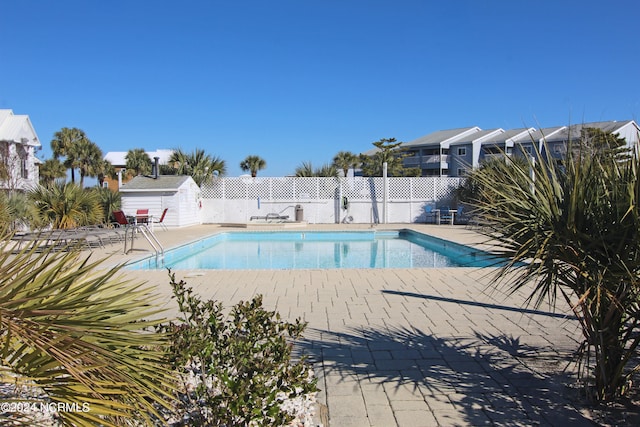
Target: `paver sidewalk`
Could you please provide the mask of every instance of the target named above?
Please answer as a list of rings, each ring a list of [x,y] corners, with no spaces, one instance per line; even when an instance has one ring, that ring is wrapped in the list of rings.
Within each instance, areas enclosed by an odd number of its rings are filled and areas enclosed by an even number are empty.
[[[227,306],[263,293],[266,307],[278,310],[284,318],[301,317],[310,323],[299,348],[311,356],[321,389],[319,400],[328,405],[330,427],[365,426],[468,426],[487,425],[510,426],[585,426],[594,425],[589,418],[574,407],[568,397],[573,365],[564,371],[580,337],[577,322],[561,313],[523,308],[524,294],[507,296],[488,287],[492,280],[489,269],[449,268],[445,269],[253,271],[187,271],[176,274],[206,298],[216,298]],[[463,242],[478,237],[454,227],[444,226],[437,228],[414,228]],[[131,272],[152,283],[159,283],[158,292],[170,301],[166,272]],[[171,234],[164,234],[165,241],[179,238]],[[191,232],[180,232],[185,240]]]

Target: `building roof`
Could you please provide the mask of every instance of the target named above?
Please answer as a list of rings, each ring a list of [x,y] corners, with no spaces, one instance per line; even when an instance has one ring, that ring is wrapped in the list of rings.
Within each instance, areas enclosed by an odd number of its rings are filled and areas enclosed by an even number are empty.
[[[530,133],[528,139],[532,142],[536,142],[541,143],[546,139],[551,138],[557,133],[561,131],[566,126],[558,126],[556,127],[550,127],[536,130]],[[520,143],[527,142],[524,138],[520,138]]]
[[[0,140],[38,147],[42,146],[32,125],[28,115],[15,115],[11,109],[2,109],[0,112]]]
[[[614,134],[622,127],[627,125],[632,121],[625,121],[621,122],[615,121],[603,121],[599,122],[595,122],[578,124],[563,127],[560,131],[549,136],[545,139],[549,142],[554,141],[552,142],[575,140],[581,138],[581,130],[587,128],[597,128],[602,130],[602,131]]]
[[[519,139],[523,137],[528,137],[530,132],[534,132],[536,130],[533,128],[520,128],[516,129],[509,129],[491,136],[483,141],[483,143],[490,144],[503,144],[510,140],[515,140]]]
[[[402,144],[400,148],[410,148],[414,146],[441,145],[446,147],[451,143],[480,131],[482,130],[476,126],[475,127],[471,127],[447,130],[441,130]],[[376,147],[361,154],[369,156],[373,155],[380,150]]]
[[[490,139],[494,135],[499,135],[505,132],[501,129],[491,129],[489,130],[480,130],[471,134],[455,138],[452,142],[451,140],[450,145],[467,144],[472,143],[476,141],[482,140],[483,138]]]
[[[152,176],[139,175],[122,185],[119,189],[120,192],[153,192],[176,191],[191,179],[195,186],[195,182],[189,175],[159,175],[156,179]]]
[[[104,160],[108,160],[112,165],[124,167],[126,164],[126,160],[125,158],[128,152],[129,151],[123,152],[109,152],[104,156]],[[145,151],[153,162],[154,157],[159,157],[159,164],[167,164],[170,158],[174,151],[170,149],[158,149],[155,151]]]
[[[435,145],[443,143],[450,143],[477,132],[482,131],[478,126],[471,127],[437,131],[404,144],[403,147],[430,145]]]
[[[559,126],[540,129],[530,128],[521,128],[506,130],[500,129],[483,130],[477,126],[471,127],[437,131],[403,144],[401,148],[439,147],[448,148],[452,145],[475,143],[486,144],[504,144],[512,147],[514,143],[524,144],[528,142],[539,145],[540,150],[544,141],[551,142],[560,142],[579,138],[581,129],[590,127],[601,129],[606,132],[620,133],[629,140],[630,134],[632,140],[637,141],[637,135],[640,131],[637,124],[632,120],[624,121],[606,121],[585,123],[568,126]],[[364,155],[371,156],[378,152],[379,148],[374,148],[363,153]]]

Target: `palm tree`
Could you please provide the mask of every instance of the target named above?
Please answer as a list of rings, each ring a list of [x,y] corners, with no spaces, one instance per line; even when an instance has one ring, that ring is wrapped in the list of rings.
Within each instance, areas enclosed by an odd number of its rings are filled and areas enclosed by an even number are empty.
[[[143,148],[138,148],[134,149],[129,149],[125,157],[125,166],[128,172],[133,176],[150,174],[152,167],[152,162],[149,156]]]
[[[295,173],[295,177],[338,177],[338,170],[334,164],[325,164],[318,168],[314,168],[311,162],[303,162],[300,166],[296,168]]]
[[[169,160],[169,164],[173,167],[178,175],[190,175],[199,186],[212,179],[216,172],[222,177],[226,173],[226,168],[225,161],[216,156],[213,157],[201,149],[196,149],[189,154],[180,149],[175,149],[172,154]]]
[[[595,395],[600,401],[613,399],[627,392],[632,375],[639,369],[626,366],[638,354],[640,319],[638,315],[640,287],[640,159],[620,150],[617,139],[599,140],[599,148],[583,134],[583,139],[570,145],[565,162],[560,166],[536,153],[537,162],[495,162],[470,174],[476,194],[472,197],[473,209],[482,227],[480,231],[498,243],[495,255],[509,260],[499,273],[497,284],[509,279],[511,292],[527,288],[530,293],[528,301],[538,306],[547,300],[553,307],[559,295],[570,305],[580,323],[584,337],[583,349],[584,365],[595,378]]]
[[[57,182],[49,187],[40,186],[30,192],[29,197],[35,206],[35,217],[40,225],[49,225],[55,229],[65,229],[88,225],[93,225],[101,223],[104,216],[103,210],[96,192],[84,189],[76,184],[70,183]]]
[[[204,150],[200,149],[196,149],[187,157],[189,166],[190,164],[191,171],[190,175],[199,187],[205,182],[211,179],[215,171],[219,171],[219,174],[223,174],[225,170],[224,166],[224,162],[217,158],[213,159],[210,155],[206,154]]]
[[[98,182],[100,187],[102,187],[105,181],[106,177],[110,177],[115,180],[117,176],[115,168],[111,162],[103,159],[98,165],[97,172]]]
[[[66,167],[71,169],[71,176],[72,182],[75,182],[75,175],[74,166],[72,166],[72,162],[68,158],[75,146],[81,142],[87,139],[86,134],[81,129],[75,128],[64,128],[54,134],[54,137],[51,142],[51,146],[53,154],[56,159],[63,157],[67,158],[64,163]]]
[[[84,187],[84,178],[88,176],[93,177],[97,176],[103,164],[102,153],[101,149],[93,142],[87,138],[83,138],[70,147],[67,151],[67,164],[73,169],[77,168],[80,172],[80,186]]]
[[[58,411],[62,425],[94,425],[115,426],[124,425],[126,421],[153,426],[152,418],[160,417],[157,408],[167,408],[171,397],[171,370],[166,366],[165,351],[170,345],[166,334],[148,332],[164,320],[148,321],[158,317],[153,289],[119,275],[120,266],[105,269],[104,260],[94,261],[80,255],[79,251],[70,247],[63,251],[42,248],[43,242],[37,242],[16,254],[11,241],[4,234],[0,240],[0,365],[14,374],[15,384],[25,391],[20,397],[27,404],[38,405],[42,401],[38,394],[45,393],[48,401],[56,405],[80,404],[76,411]],[[9,421],[6,412],[0,415],[0,424],[15,424],[15,418]],[[32,419],[25,425],[35,425]]]
[[[346,177],[350,168],[357,168],[360,164],[360,160],[358,156],[353,153],[346,151],[339,151],[333,159],[333,163],[335,167],[343,171],[343,176]]]
[[[45,186],[49,186],[57,179],[66,178],[66,169],[64,165],[56,158],[51,158],[53,159],[48,159],[41,163],[39,167],[39,171],[40,183]]]
[[[314,176],[314,172],[312,163],[310,161],[308,162],[306,161],[296,168],[294,173],[296,177],[312,177]]]
[[[266,168],[266,161],[260,157],[255,155],[248,155],[240,164],[240,168],[244,171],[250,171],[252,177],[256,177],[258,171]]]
[[[176,175],[189,175],[190,171],[189,161],[189,157],[188,153],[179,148],[173,150],[169,160],[169,164],[175,171]]]

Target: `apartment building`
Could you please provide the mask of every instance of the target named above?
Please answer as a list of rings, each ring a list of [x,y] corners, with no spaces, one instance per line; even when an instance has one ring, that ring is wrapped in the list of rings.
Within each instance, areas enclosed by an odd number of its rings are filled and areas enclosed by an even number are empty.
[[[627,145],[631,147],[638,143],[640,128],[632,119],[627,121],[608,121],[587,123],[538,129],[532,128],[504,129],[500,128],[484,130],[476,126],[472,127],[438,131],[405,143],[401,146],[405,149],[404,167],[419,168],[422,176],[436,176],[463,177],[468,170],[479,166],[482,161],[498,156],[533,156],[538,153],[551,158],[559,159],[565,155],[569,141],[579,139],[583,128],[597,128],[626,139]],[[375,153],[376,149],[363,153],[369,155]]]

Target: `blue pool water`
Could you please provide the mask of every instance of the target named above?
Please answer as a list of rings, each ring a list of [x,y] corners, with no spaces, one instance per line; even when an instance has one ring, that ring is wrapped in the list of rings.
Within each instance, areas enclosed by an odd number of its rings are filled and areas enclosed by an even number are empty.
[[[232,270],[329,269],[352,268],[423,268],[446,267],[478,267],[494,265],[495,261],[488,254],[481,251],[409,230],[393,231],[317,232],[230,232],[222,233],[190,243],[168,251],[162,256],[152,256],[128,265],[128,269],[162,269],[169,268],[173,270],[194,269]]]

